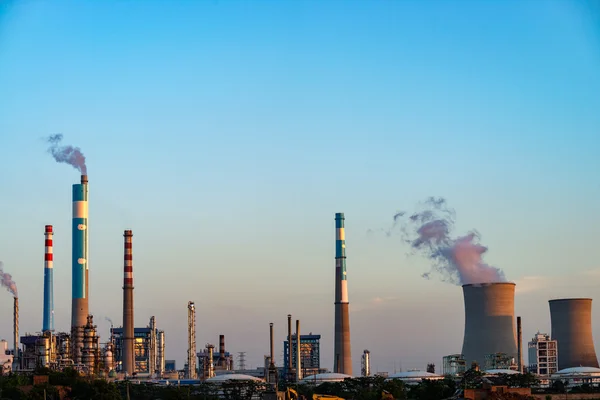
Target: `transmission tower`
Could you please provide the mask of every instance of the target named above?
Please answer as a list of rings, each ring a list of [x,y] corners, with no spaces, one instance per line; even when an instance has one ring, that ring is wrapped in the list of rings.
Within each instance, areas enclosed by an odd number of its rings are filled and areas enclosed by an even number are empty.
[[[197,379],[196,356],[196,311],[194,302],[190,301],[188,304],[188,358],[187,362],[188,364],[188,379]]]
[[[246,368],[245,358],[246,352],[239,352],[238,355],[238,366],[240,370],[245,370]]]

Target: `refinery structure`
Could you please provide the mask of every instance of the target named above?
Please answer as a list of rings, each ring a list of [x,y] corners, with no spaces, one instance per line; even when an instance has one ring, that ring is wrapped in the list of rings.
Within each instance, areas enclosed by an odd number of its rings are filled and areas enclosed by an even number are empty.
[[[111,327],[109,336],[102,341],[90,309],[89,289],[88,228],[88,176],[83,174],[79,183],[72,185],[71,327],[66,332],[55,326],[53,266],[55,247],[54,225],[44,225],[43,319],[40,332],[19,336],[19,298],[14,290],[12,303],[14,343],[1,342],[0,372],[29,372],[41,368],[60,370],[71,368],[82,374],[113,379],[186,379],[192,383],[214,379],[222,375],[242,374],[256,377],[276,386],[280,382],[315,382],[328,373],[327,365],[337,380],[353,376],[346,248],[345,217],[343,213],[335,213],[335,254],[334,261],[333,337],[325,339],[333,343],[333,354],[321,358],[321,335],[310,332],[302,334],[300,320],[296,319],[294,333],[292,315],[287,315],[287,339],[282,342],[283,358],[280,366],[275,358],[274,323],[269,324],[269,354],[265,355],[263,367],[252,370],[245,369],[242,353],[237,366],[232,352],[226,351],[224,334],[218,336],[218,346],[208,342],[197,351],[196,303],[190,300],[187,305],[187,359],[182,371],[176,371],[171,361],[166,358],[166,337],[164,329],[159,329],[156,318],[150,315],[147,327],[135,327],[133,240],[132,229],[123,232],[123,302],[122,327]],[[549,379],[567,369],[586,367],[597,370],[600,384],[600,372],[592,335],[592,298],[553,299],[549,301],[549,314],[551,321],[551,334],[539,333],[523,348],[521,317],[515,315],[515,284],[508,282],[481,282],[462,284],[465,322],[462,349],[443,358],[444,375],[458,376],[473,367],[488,371],[531,372]],[[371,367],[374,357],[368,349],[360,357],[360,376],[376,375]],[[528,357],[528,363],[524,359],[524,352]]]

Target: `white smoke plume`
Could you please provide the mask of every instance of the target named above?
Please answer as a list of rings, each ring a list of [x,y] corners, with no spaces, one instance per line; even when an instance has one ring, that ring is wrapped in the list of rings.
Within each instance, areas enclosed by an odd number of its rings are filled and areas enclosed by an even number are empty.
[[[105,320],[109,322],[111,325],[111,326],[114,325],[112,320],[108,317],[105,317]]]
[[[82,175],[87,175],[86,158],[78,147],[74,147],[69,145],[65,146],[60,146],[63,136],[62,134],[56,134],[48,137],[47,140],[50,145],[48,151],[54,158],[57,162],[69,164],[80,171]]]
[[[3,268],[3,264],[0,260],[0,282],[1,286],[5,287],[14,297],[18,297],[17,284],[12,280],[12,276],[9,274],[4,272]]]
[[[432,271],[422,274],[428,280],[433,272],[441,275],[442,280],[459,285],[477,283],[506,282],[503,271],[499,269],[484,263],[482,258],[487,248],[479,243],[479,235],[475,230],[464,236],[455,237],[451,236],[455,219],[455,211],[447,207],[445,199],[431,197],[421,204],[422,210],[409,215],[397,213],[394,217],[394,226],[400,225],[403,238],[411,247],[414,253],[419,253],[432,261]],[[403,218],[400,223],[399,218]]]

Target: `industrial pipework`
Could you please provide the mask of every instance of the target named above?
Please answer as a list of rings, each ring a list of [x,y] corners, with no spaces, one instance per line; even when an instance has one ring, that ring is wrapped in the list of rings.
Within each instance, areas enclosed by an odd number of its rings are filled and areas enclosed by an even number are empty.
[[[572,298],[570,299],[558,299],[549,301],[551,320],[551,338],[557,341],[558,349],[558,370],[574,367],[591,367],[598,368],[599,365],[595,350],[592,333],[592,317],[591,315],[592,299],[588,298]]]
[[[349,303],[348,296],[346,267],[344,213],[335,213],[336,231],[335,275],[335,302],[334,365],[333,372],[352,375],[351,347],[350,340]]]
[[[88,265],[88,180],[87,175],[81,175],[81,184],[74,184],[72,188],[72,200],[73,204],[72,215],[72,324],[71,322],[73,354],[76,361],[80,361],[83,337],[82,333],[87,321],[87,317],[89,313],[89,283],[88,278],[89,274]]]
[[[53,292],[53,225],[45,225],[45,244],[44,267],[44,284],[43,315],[43,321],[42,332],[54,331],[54,315]]]
[[[122,370],[125,374],[130,376],[135,372],[134,347],[135,342],[134,331],[134,296],[132,256],[132,237],[133,235],[131,230],[124,230],[124,274],[123,297],[123,345]]]
[[[482,283],[480,284],[467,284],[463,286],[465,309],[465,327],[462,351],[465,360],[468,366],[474,361],[478,363],[480,367],[484,369],[486,356],[502,352],[511,358],[517,358],[517,342],[515,326],[514,305],[515,283]]]

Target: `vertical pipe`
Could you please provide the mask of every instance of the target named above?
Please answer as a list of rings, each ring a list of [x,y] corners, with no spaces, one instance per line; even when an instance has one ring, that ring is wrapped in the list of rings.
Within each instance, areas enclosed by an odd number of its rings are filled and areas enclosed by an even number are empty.
[[[219,365],[222,367],[226,367],[225,348],[225,336],[220,334],[219,339]]]
[[[300,321],[296,319],[296,381],[299,382],[302,378],[302,374],[301,370],[302,366],[301,359],[301,344],[300,325]]]
[[[19,360],[20,362],[19,353],[19,348],[18,344],[19,334],[19,306],[18,297],[14,297],[14,303],[13,322],[14,344],[13,370],[19,369]]]
[[[124,274],[123,297],[123,338],[122,363],[123,367],[122,371],[127,375],[131,375],[135,372],[134,353],[134,318],[133,277],[132,254],[132,237],[133,235],[131,230],[124,230]]]
[[[349,309],[349,305],[347,283],[345,244],[345,233],[344,222],[345,218],[343,213],[335,213],[336,231],[335,275],[335,306],[334,349],[334,372],[352,375],[352,368],[350,338]]]
[[[521,317],[517,315],[517,345],[518,369],[519,373],[523,374],[523,364],[522,343],[522,334]]]
[[[53,225],[45,225],[45,244],[44,267],[44,289],[43,312],[43,325],[42,330],[43,332],[54,331],[54,316],[53,293]]]
[[[287,374],[291,376],[292,370],[292,318],[291,314],[288,314],[288,349],[287,354],[288,352]]]
[[[86,175],[81,175],[81,184],[74,184],[72,188],[72,199],[73,203],[72,212],[72,321],[71,325],[72,329],[72,342],[74,353],[74,357],[77,361],[80,356],[80,350],[82,346],[82,337],[80,332],[86,324],[86,320],[89,313],[88,280],[88,180]]]

